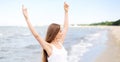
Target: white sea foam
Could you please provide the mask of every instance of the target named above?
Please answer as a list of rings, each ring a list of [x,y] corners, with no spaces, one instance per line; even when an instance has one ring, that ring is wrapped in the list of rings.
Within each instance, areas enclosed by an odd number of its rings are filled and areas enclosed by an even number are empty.
[[[21,35],[26,36],[28,36],[32,34],[30,33],[24,33]]]
[[[94,43],[92,43],[94,42],[97,40],[95,39],[97,39],[101,36],[101,32],[96,32],[98,33],[91,34],[86,37],[87,41],[83,39],[80,40],[80,43],[78,43],[72,46],[71,49],[70,54],[68,58],[69,62],[74,62],[72,61],[76,62],[80,62],[82,56],[84,56],[84,54],[90,50],[90,47],[93,47]],[[93,41],[93,42],[90,42],[92,41]]]
[[[85,53],[90,50],[87,48],[92,46],[92,44],[90,43],[81,42],[71,47],[70,55],[68,59],[69,61],[70,62],[74,62],[72,61],[77,62],[81,61],[80,60],[80,57],[84,55],[84,53]]]
[[[87,38],[89,38],[89,42],[90,41],[97,39],[101,36],[101,32],[96,32],[98,33],[88,35]]]

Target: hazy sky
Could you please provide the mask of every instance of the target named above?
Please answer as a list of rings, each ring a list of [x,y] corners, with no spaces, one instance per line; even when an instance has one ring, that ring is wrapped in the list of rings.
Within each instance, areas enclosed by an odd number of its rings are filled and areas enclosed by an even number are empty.
[[[106,20],[112,21],[120,19],[120,0],[4,0],[0,0],[0,26],[26,26],[26,23],[24,18],[22,14],[21,7],[23,3],[28,9],[29,15],[31,22],[34,26],[37,25],[44,25],[52,23],[58,23],[62,24],[64,20],[64,12],[63,5],[64,1],[66,1],[69,5],[70,6],[69,13],[69,18],[70,24],[74,23],[74,24],[78,23],[79,24],[86,24],[95,22],[108,21]]]

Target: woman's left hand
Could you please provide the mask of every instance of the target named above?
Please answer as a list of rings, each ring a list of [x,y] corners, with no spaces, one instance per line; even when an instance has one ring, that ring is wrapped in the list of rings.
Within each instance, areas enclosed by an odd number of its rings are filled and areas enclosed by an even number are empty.
[[[64,8],[65,12],[68,12],[69,6],[65,1],[64,3]]]
[[[22,11],[25,18],[28,19],[28,15],[27,8],[24,7],[24,5],[22,5]]]

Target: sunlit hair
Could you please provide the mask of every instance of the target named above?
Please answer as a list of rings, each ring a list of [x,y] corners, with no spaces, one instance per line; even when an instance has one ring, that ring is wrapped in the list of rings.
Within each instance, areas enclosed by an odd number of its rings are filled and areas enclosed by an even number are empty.
[[[51,43],[53,41],[60,30],[60,25],[58,24],[52,23],[48,28],[46,36],[46,42]],[[46,51],[44,50],[43,49],[42,58],[42,62],[48,62],[47,58],[48,56]]]

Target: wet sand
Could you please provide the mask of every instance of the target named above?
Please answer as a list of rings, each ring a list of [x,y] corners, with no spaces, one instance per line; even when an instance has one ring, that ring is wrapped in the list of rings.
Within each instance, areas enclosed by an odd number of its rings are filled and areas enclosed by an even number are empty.
[[[106,26],[106,27],[104,27],[104,28],[108,28],[109,29],[109,33],[108,33],[108,40],[106,44],[107,45],[107,48],[105,49],[105,51],[102,52],[98,57],[97,56],[94,62],[120,62],[120,26]],[[103,27],[102,28],[103,28]]]

